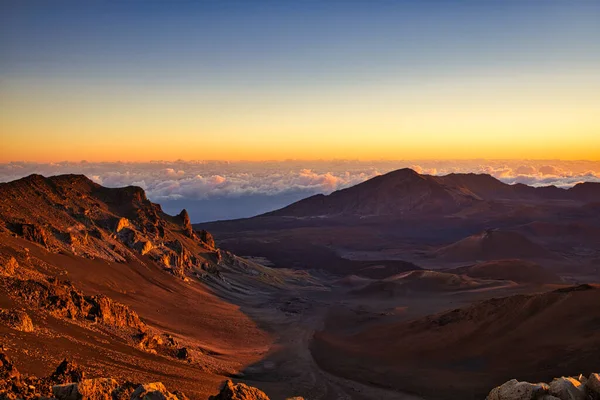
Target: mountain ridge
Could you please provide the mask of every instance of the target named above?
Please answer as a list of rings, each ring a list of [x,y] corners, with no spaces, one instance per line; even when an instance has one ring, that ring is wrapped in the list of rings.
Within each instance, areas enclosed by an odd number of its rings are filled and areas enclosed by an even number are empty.
[[[579,183],[572,188],[562,189],[555,186],[534,187],[522,184],[507,184],[488,174],[479,174],[471,173],[463,174],[453,173],[442,176],[420,174],[408,167],[380,175],[348,188],[335,191],[328,195],[318,194],[299,201],[280,209],[259,216],[323,217],[330,216],[355,215],[363,217],[385,215],[405,215],[409,213],[450,214],[476,206],[480,203],[508,200],[539,201],[551,201],[558,200],[582,202],[593,201],[600,201],[600,183],[590,182]]]

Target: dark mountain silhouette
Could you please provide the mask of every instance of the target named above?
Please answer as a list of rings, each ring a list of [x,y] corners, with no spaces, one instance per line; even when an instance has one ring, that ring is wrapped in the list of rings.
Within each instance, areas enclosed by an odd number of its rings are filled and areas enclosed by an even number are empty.
[[[480,202],[486,201],[495,202],[501,200],[567,200],[585,202],[600,201],[600,183],[581,183],[567,190],[552,186],[536,188],[521,184],[509,185],[487,174],[451,174],[444,176],[421,175],[411,169],[405,168],[381,175],[349,188],[336,191],[328,195],[316,195],[263,215],[273,216],[313,217],[354,215],[367,216],[421,214],[449,214],[476,205]]]

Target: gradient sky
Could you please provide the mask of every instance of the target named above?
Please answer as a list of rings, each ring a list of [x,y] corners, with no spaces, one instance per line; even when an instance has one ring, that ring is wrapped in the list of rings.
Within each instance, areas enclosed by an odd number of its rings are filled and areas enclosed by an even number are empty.
[[[241,160],[345,158],[362,159],[519,158],[542,159],[600,159],[600,1],[591,1],[287,1],[138,1],[82,2],[3,0],[0,4],[0,162],[23,160],[44,162],[65,160],[126,161],[193,159]]]

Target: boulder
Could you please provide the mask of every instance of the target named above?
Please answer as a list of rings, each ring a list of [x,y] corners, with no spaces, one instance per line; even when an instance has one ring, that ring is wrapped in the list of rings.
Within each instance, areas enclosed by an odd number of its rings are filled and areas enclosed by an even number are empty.
[[[16,378],[20,378],[20,373],[10,360],[4,353],[0,353],[0,378],[5,379]]]
[[[3,275],[7,275],[9,276],[14,275],[19,266],[18,262],[15,258],[11,256],[7,260],[3,261],[0,267],[0,274]]]
[[[164,385],[160,382],[155,382],[153,383],[143,384],[137,387],[131,396],[130,400],[180,400],[177,396],[167,391]]]
[[[534,384],[527,382],[520,382],[515,379],[513,379],[493,389],[486,398],[488,400],[526,400],[535,399],[548,392],[548,385],[542,383]]]
[[[55,397],[59,400],[111,400],[114,392],[119,386],[116,380],[109,378],[98,378],[96,379],[84,379],[80,382],[57,385],[53,386],[52,390]]]
[[[555,378],[550,384],[550,394],[563,400],[585,400],[586,396],[585,391],[585,387],[577,379],[570,377],[562,377],[560,378]]]
[[[230,380],[228,380],[223,387],[220,392],[220,393],[215,396],[210,396],[208,400],[270,400],[268,396],[265,393],[258,389],[241,383],[234,383]]]
[[[28,314],[24,311],[20,310],[8,310],[0,309],[0,322],[9,327],[19,331],[26,332],[34,332],[34,327],[32,321]]]
[[[600,374],[596,373],[591,373],[586,383],[586,388],[587,386],[588,391],[599,397],[600,397]]]
[[[60,383],[75,383],[80,382],[84,379],[85,375],[83,371],[74,363],[66,359],[64,359],[58,366],[54,372],[50,377],[53,382]]]

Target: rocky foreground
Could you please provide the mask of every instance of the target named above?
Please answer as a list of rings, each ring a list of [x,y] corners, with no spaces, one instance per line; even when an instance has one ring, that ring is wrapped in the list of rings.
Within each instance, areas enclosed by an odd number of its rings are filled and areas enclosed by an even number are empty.
[[[582,375],[575,377],[566,377],[556,378],[550,383],[539,383],[519,382],[515,378],[493,389],[485,400],[596,400],[600,399],[600,375],[597,373],[593,373],[587,378]]]
[[[80,400],[189,400],[185,394],[177,390],[172,392],[168,391],[163,383],[159,382],[146,383],[120,382],[111,378],[98,378],[88,379],[80,368],[71,362],[64,360],[50,376],[42,378],[21,375],[19,371],[4,353],[0,353],[0,400],[33,399]],[[269,400],[268,396],[258,389],[241,383],[234,383],[229,379],[216,396],[209,396],[209,400]],[[303,400],[299,396],[288,400]]]

